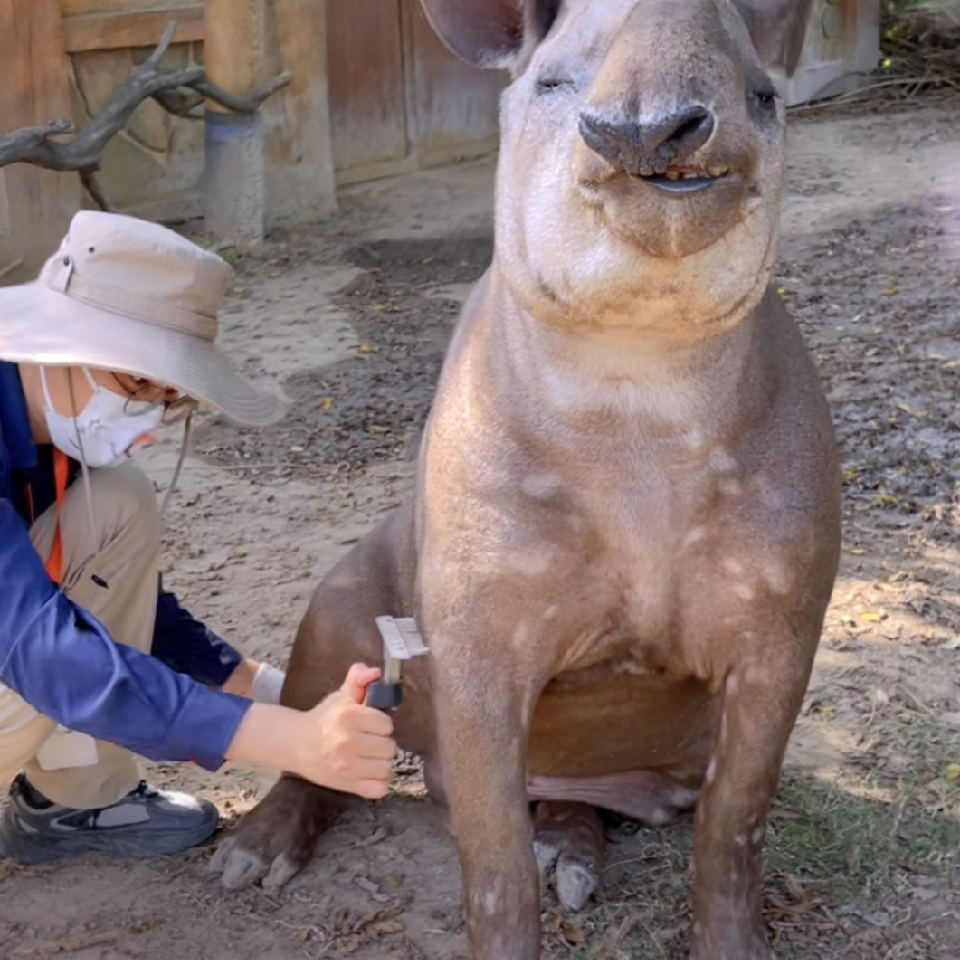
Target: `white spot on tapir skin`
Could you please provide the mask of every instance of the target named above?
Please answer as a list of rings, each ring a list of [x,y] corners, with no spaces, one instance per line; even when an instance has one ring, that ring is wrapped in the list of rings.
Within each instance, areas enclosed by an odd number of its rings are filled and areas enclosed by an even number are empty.
[[[771,592],[777,595],[784,595],[790,590],[790,579],[787,572],[782,565],[776,564],[768,564],[764,572],[764,578]]]
[[[545,620],[552,620],[556,616],[558,609],[557,605],[551,605],[544,611],[543,618]]]
[[[756,828],[751,835],[751,841],[755,847],[761,845],[765,837],[766,832],[765,827],[761,826]]]
[[[492,916],[500,910],[504,900],[504,883],[501,878],[497,878],[492,885],[474,892],[471,898],[472,905],[476,910]]]
[[[744,581],[735,581],[731,588],[735,596],[743,600],[749,601],[755,598],[755,590],[752,585]]]
[[[726,693],[729,698],[736,694],[739,683],[739,679],[737,675],[732,672],[728,677],[726,683]]]
[[[747,838],[746,834],[740,834],[735,836],[734,841],[735,846],[739,848],[746,846]]]
[[[741,561],[733,557],[724,558],[723,565],[727,572],[734,576],[741,576],[744,572],[744,566]]]
[[[707,784],[712,783],[715,777],[717,765],[716,758],[711,758],[706,771],[705,777]]]
[[[739,480],[732,478],[727,478],[718,481],[718,488],[721,493],[727,496],[739,496],[743,491],[743,487]]]
[[[684,546],[688,548],[695,545],[703,540],[706,535],[706,527],[702,526],[698,526],[690,530],[684,541]]]
[[[533,549],[528,551],[516,552],[508,555],[504,558],[506,566],[512,571],[527,577],[536,577],[544,575],[551,567],[550,551],[545,549],[538,550]]]
[[[711,469],[718,473],[731,473],[737,469],[737,461],[728,453],[723,449],[718,447],[710,454],[709,465]]]
[[[544,499],[554,495],[563,485],[562,479],[554,474],[531,474],[524,477],[521,482],[521,491],[524,495],[537,500]]]

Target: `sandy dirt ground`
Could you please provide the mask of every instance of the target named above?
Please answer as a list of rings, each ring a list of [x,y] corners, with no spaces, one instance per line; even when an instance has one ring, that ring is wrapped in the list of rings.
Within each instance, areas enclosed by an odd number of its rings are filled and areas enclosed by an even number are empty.
[[[791,745],[768,841],[767,917],[779,960],[955,960],[960,954],[960,265],[960,101],[896,113],[793,120],[778,286],[803,327],[832,404],[845,469],[845,553],[813,681]],[[225,317],[227,347],[250,376],[279,385],[297,404],[290,418],[270,432],[243,434],[207,415],[200,424],[168,521],[165,573],[190,608],[247,650],[281,666],[315,583],[345,551],[411,490],[413,453],[458,304],[489,261],[493,162],[486,161],[351,189],[337,218],[310,231],[272,238],[260,255],[237,258],[237,281]],[[465,956],[456,854],[440,813],[424,798],[414,757],[399,764],[396,796],[346,816],[323,841],[316,862],[285,889],[227,892],[205,868],[215,844],[165,861],[115,864],[95,859],[28,872],[0,861],[0,957],[19,960],[57,956],[70,960],[289,960],[340,957],[445,959]],[[687,955],[690,824],[659,831],[613,821],[602,891],[580,916],[561,916],[552,889],[543,894],[544,945],[548,957],[679,960]],[[186,766],[144,765],[154,781],[201,792],[218,802],[226,825],[255,804],[273,782],[270,774],[233,765],[213,777]],[[167,485],[177,450],[172,437],[141,455],[161,491]]]

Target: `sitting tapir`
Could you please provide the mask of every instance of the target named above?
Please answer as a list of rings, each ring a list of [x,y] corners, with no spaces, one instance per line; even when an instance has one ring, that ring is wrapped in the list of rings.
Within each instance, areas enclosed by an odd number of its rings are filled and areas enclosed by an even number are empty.
[[[433,27],[451,50],[479,66],[511,69],[512,81],[503,94],[493,262],[469,295],[449,348],[422,443],[415,494],[337,564],[318,586],[296,636],[281,701],[306,710],[337,688],[351,662],[383,662],[377,616],[413,617],[431,653],[406,668],[406,699],[394,717],[398,744],[423,756],[427,790],[448,809],[459,852],[471,960],[535,960],[539,955],[540,884],[552,876],[565,907],[581,908],[596,883],[604,852],[598,807],[659,825],[695,808],[693,960],[763,960],[770,957],[762,916],[764,825],[807,684],[839,563],[841,485],[830,414],[805,343],[772,287],[783,175],[785,112],[770,75],[795,68],[811,3],[767,0],[421,0]],[[219,850],[214,862],[229,887],[259,879],[281,884],[307,863],[346,798],[285,775]]]

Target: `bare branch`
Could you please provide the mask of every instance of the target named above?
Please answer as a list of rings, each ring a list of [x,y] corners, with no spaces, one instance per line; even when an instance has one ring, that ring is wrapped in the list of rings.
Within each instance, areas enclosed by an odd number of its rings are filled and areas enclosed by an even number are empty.
[[[22,128],[10,134],[0,138],[0,166],[18,162],[31,162],[31,158],[34,153],[45,145],[48,137],[60,134],[67,134],[75,132],[73,124],[66,120],[61,119],[52,121],[44,126]]]
[[[288,86],[292,77],[286,72],[254,88],[246,97],[237,97],[210,82],[204,77],[184,88],[159,91],[153,95],[154,99],[169,112],[177,116],[192,119],[198,119],[203,116],[194,112],[207,98],[236,113],[249,114],[255,113],[269,97],[279,90]]]
[[[246,97],[240,97],[230,94],[208,81],[205,77],[189,85],[200,93],[235,113],[251,114],[257,111],[270,96],[289,85],[291,78],[290,74],[286,72],[256,87]]]
[[[152,98],[169,113],[180,118],[193,119],[203,119],[203,111],[195,112],[205,103],[205,97],[191,88],[176,88],[178,89],[157,91]]]
[[[92,199],[98,206],[100,210],[110,213],[117,212],[117,208],[110,200],[104,191],[101,184],[97,173],[90,170],[80,171],[80,178],[82,186],[86,189]]]
[[[254,113],[270,95],[290,84],[290,75],[285,73],[257,87],[245,97],[237,97],[208,82],[202,66],[176,71],[160,71],[159,64],[174,38],[178,24],[174,20],[167,27],[156,49],[117,89],[102,112],[77,134],[72,124],[65,120],[56,120],[42,127],[26,128],[0,137],[0,166],[21,161],[55,171],[76,171],[82,175],[84,185],[100,205],[109,203],[91,175],[99,170],[105,146],[128,122],[141,103],[151,97],[176,116],[189,116],[207,97],[234,112]],[[50,141],[52,135],[76,133],[68,142]]]

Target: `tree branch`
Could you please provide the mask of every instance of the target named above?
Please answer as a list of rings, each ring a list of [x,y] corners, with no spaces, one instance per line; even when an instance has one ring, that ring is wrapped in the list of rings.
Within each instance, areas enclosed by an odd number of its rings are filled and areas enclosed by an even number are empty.
[[[105,146],[128,122],[141,103],[151,97],[176,116],[189,116],[207,98],[235,112],[254,113],[270,95],[290,84],[290,75],[285,73],[257,87],[245,97],[237,97],[222,90],[208,81],[203,68],[197,67],[176,71],[160,71],[159,64],[172,42],[178,25],[175,21],[168,25],[156,49],[117,89],[102,112],[77,134],[72,123],[64,119],[55,120],[41,127],[25,128],[0,137],[0,167],[19,161],[55,171],[75,171],[82,175],[84,185],[99,204],[109,204],[92,174],[99,170]],[[51,135],[76,134],[67,142],[51,141]]]
[[[231,94],[207,80],[204,75],[192,83],[183,85],[186,89],[162,90],[153,94],[154,99],[169,112],[179,117],[196,118],[203,115],[198,115],[192,112],[206,100],[210,99],[233,112],[245,114],[254,114],[271,95],[289,85],[291,77],[287,71],[256,87],[246,97],[239,97]]]

